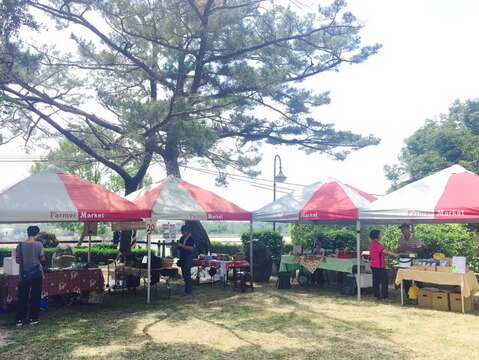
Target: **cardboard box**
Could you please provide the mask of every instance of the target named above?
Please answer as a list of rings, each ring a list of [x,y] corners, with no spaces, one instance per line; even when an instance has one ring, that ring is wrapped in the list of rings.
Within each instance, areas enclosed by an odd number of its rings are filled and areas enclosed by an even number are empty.
[[[426,266],[420,265],[414,265],[409,268],[412,270],[421,271],[425,271]]]
[[[450,266],[437,266],[436,269],[437,272],[452,272],[452,270]]]
[[[419,289],[418,296],[418,303],[419,307],[426,308],[432,308],[432,291],[430,290]]]
[[[449,295],[450,307],[451,311],[458,312],[462,312],[462,308],[461,295],[460,293],[450,293]],[[468,312],[472,310],[474,306],[473,305],[473,298],[471,295],[470,297],[464,298],[464,308],[465,312]]]
[[[449,294],[446,292],[433,292],[432,295],[432,308],[436,310],[449,311]]]
[[[434,265],[432,266],[426,266],[426,269],[424,270],[429,271],[435,272],[436,271],[436,267],[438,267]]]

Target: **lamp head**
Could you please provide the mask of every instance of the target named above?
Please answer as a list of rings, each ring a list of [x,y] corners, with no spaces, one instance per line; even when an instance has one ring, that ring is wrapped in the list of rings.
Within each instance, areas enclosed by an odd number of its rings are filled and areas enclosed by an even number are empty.
[[[280,168],[278,173],[279,174],[275,175],[275,179],[277,182],[281,182],[281,183],[285,182],[286,178],[286,176],[282,173],[282,169]]]

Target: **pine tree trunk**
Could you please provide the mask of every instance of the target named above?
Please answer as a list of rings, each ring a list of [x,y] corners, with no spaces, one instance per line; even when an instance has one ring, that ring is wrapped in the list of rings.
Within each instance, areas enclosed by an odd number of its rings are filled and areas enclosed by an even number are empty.
[[[132,231],[128,230],[125,230],[120,232],[120,248],[119,250],[124,259],[131,251],[131,243]],[[143,179],[138,181],[132,178],[133,179],[124,179],[125,185],[125,196],[137,190],[139,185]]]
[[[192,228],[192,234],[193,238],[197,241],[196,246],[197,250],[201,253],[205,254],[211,249],[211,245],[209,237],[206,231],[202,225],[200,221],[189,220],[184,223]],[[167,146],[163,157],[165,164],[167,175],[173,175],[181,178],[178,162],[178,154],[174,145],[171,149]]]

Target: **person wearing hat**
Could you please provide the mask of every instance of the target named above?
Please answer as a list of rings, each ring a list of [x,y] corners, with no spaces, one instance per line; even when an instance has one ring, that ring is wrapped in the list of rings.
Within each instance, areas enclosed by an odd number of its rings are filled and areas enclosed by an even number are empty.
[[[185,283],[185,287],[183,296],[190,295],[192,292],[192,281],[191,272],[193,257],[193,250],[195,246],[195,240],[191,234],[191,228],[185,224],[181,228],[182,235],[178,241],[171,244],[178,249],[180,253],[178,264],[181,268],[183,278]]]
[[[421,241],[418,239],[411,233],[409,224],[403,224],[399,226],[399,227],[403,235],[399,240],[398,247],[398,251],[401,253],[414,253],[418,255],[422,249]]]

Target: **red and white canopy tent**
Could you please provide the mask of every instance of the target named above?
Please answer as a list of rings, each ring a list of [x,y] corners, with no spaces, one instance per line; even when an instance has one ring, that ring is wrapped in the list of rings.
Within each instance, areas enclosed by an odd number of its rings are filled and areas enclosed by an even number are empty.
[[[357,242],[358,282],[360,274],[360,233],[359,212],[361,208],[366,206],[377,199],[376,197],[351,186],[334,179],[330,179],[325,182],[318,182],[288,194],[256,211],[253,212],[253,221],[281,222],[294,222],[324,224],[357,224]],[[360,286],[358,286],[358,301],[360,298]]]
[[[5,189],[0,192],[0,223],[83,222],[134,221],[151,217],[151,211],[140,208],[131,202],[99,185],[90,182],[71,174],[66,174],[63,170],[51,165],[46,168]],[[89,242],[88,262],[90,260],[90,249],[91,243]]]
[[[128,195],[127,199],[132,201],[140,207],[146,209],[151,212],[153,220],[195,220],[232,221],[250,221],[251,225],[251,213],[217,195],[209,191],[193,185],[174,176],[169,176],[158,183],[143,188]],[[151,243],[149,235],[147,238],[148,256],[148,274],[150,274],[151,268]],[[250,245],[250,269],[252,275],[253,273],[252,247]],[[150,294],[148,286],[147,302],[150,303]]]
[[[326,224],[353,223],[358,219],[359,209],[368,205],[372,202],[376,200],[375,196],[366,193],[349,185],[334,179],[330,179],[325,182],[318,182],[310,185],[288,194],[273,202],[253,212],[253,220],[257,221],[278,222],[306,222]]]
[[[99,185],[89,182],[74,175],[64,173],[64,171],[53,166],[49,166],[43,170],[5,189],[0,192],[0,223],[60,222],[93,222],[126,221],[140,220],[151,216],[151,211],[139,207],[131,202]]]
[[[168,176],[159,183],[145,187],[127,196],[128,200],[132,201],[141,208],[151,211],[153,218],[158,219],[181,220],[208,220],[223,221],[227,220],[244,221],[251,221],[251,213],[213,193],[173,176]]]
[[[370,223],[428,223],[479,222],[479,176],[458,165],[454,165],[450,167],[407,185],[383,197],[366,207],[360,210],[360,221]]]

